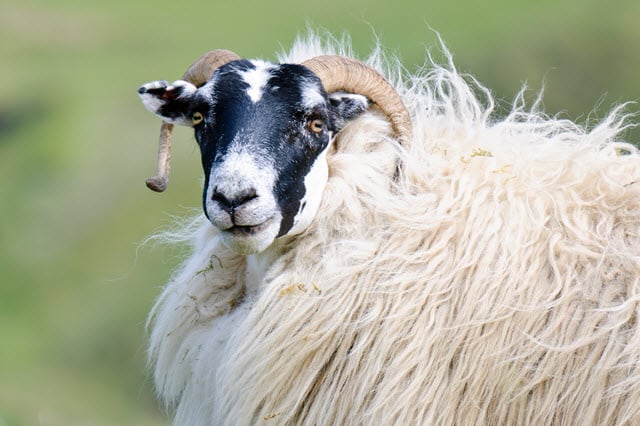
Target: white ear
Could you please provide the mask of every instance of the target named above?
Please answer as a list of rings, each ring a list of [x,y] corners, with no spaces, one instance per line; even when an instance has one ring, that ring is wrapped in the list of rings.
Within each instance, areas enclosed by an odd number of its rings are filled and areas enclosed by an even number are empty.
[[[188,115],[193,97],[197,89],[193,84],[183,80],[177,80],[170,85],[165,81],[156,81],[145,84],[138,89],[138,93],[144,106],[150,111],[164,120],[169,123],[192,127],[192,120]]]

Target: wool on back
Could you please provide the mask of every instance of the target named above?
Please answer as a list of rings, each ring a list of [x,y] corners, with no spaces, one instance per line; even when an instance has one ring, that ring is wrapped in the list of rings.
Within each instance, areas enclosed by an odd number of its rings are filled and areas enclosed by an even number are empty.
[[[414,138],[399,146],[385,118],[374,108],[346,127],[328,154],[330,176],[320,210],[311,227],[294,239],[268,270],[256,295],[244,292],[246,259],[225,248],[211,225],[201,218],[182,235],[192,242],[193,252],[162,293],[150,318],[150,358],[159,395],[175,413],[175,424],[196,425],[225,424],[619,424],[640,423],[640,336],[637,321],[640,298],[640,158],[635,147],[618,140],[626,119],[618,109],[589,132],[577,124],[525,109],[521,94],[507,117],[495,118],[491,94],[471,79],[462,77],[451,63],[444,67],[430,62],[422,73],[400,79],[400,65],[376,52],[368,62],[387,71],[414,118]],[[349,53],[348,42],[326,43],[313,36],[298,41],[283,63],[326,53]]]

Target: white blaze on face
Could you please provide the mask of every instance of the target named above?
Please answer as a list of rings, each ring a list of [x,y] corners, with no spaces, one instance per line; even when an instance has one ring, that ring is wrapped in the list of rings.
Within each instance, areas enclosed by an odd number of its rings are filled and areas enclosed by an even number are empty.
[[[315,106],[324,106],[325,102],[324,98],[318,89],[318,85],[307,82],[304,87],[302,92],[303,100],[303,105],[306,109],[311,110]]]
[[[300,208],[294,219],[293,227],[286,235],[295,235],[304,231],[311,223],[315,217],[321,203],[322,197],[328,178],[328,165],[326,157],[331,142],[325,149],[315,160],[309,172],[305,177],[304,181],[305,187],[305,194],[300,203]]]
[[[254,104],[256,103],[261,99],[266,85],[271,77],[272,77],[271,70],[274,66],[273,65],[262,61],[255,60],[251,62],[256,68],[245,71],[240,71],[239,74],[248,85],[247,94]]]

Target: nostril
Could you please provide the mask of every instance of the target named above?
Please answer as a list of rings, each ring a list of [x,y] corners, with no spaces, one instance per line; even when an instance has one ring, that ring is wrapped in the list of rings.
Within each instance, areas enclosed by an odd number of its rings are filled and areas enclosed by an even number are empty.
[[[213,191],[211,199],[219,204],[221,208],[230,213],[236,208],[258,197],[257,192],[253,187],[241,190],[231,196],[227,195],[222,192],[216,187]]]
[[[232,207],[231,201],[215,188],[211,197],[212,201],[214,201],[218,203],[224,210],[230,210]]]
[[[255,189],[253,188],[249,188],[245,190],[240,192],[239,192],[234,200],[236,202],[235,206],[239,206],[240,205],[248,202],[253,199],[257,198],[257,194]]]

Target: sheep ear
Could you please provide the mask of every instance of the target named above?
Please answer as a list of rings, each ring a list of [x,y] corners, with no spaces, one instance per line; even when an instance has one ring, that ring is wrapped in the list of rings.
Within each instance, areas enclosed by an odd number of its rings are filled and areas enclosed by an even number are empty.
[[[138,93],[144,106],[151,112],[158,116],[168,123],[192,127],[192,118],[188,116],[193,98],[197,88],[192,84],[186,81],[178,80],[169,85],[167,81],[156,81],[145,84],[138,89]]]
[[[336,92],[329,95],[329,102],[333,117],[333,121],[336,132],[339,132],[350,121],[356,118],[364,112],[366,111],[369,106],[369,102],[367,98],[361,95],[342,92]]]

